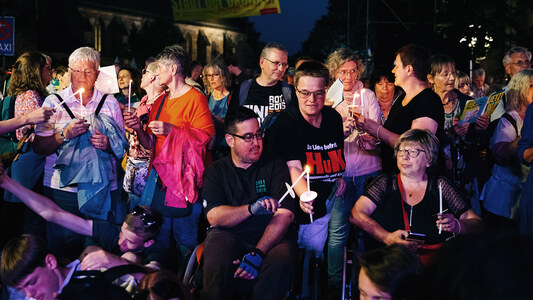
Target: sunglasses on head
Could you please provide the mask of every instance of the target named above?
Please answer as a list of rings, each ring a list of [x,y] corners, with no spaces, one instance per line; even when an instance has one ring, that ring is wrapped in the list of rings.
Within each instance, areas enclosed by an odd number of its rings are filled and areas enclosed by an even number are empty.
[[[155,217],[147,213],[143,208],[139,206],[135,206],[131,212],[132,215],[135,216],[141,217],[141,220],[145,226],[150,229],[151,227],[157,223]]]

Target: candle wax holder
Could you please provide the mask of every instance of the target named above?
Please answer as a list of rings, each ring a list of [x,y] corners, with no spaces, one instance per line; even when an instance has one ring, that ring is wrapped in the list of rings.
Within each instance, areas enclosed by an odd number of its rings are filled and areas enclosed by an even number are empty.
[[[314,200],[319,195],[314,191],[307,191],[300,196],[300,200],[303,202],[309,202]]]
[[[294,191],[292,187],[287,183],[285,183],[286,186],[290,196],[293,198],[295,198],[295,196],[296,196]]]

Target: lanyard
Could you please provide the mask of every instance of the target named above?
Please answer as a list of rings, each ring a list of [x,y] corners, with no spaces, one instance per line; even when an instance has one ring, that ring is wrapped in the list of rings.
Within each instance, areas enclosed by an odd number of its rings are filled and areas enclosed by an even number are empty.
[[[409,232],[410,232],[410,227],[409,222],[406,211],[404,202],[404,194],[403,183],[402,183],[400,174],[398,174],[398,184],[401,196],[402,209],[404,222],[405,230]]]

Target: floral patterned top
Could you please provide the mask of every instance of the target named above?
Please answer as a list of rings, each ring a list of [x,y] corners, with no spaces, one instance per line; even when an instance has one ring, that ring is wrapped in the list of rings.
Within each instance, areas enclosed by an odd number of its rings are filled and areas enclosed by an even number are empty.
[[[17,95],[14,108],[14,117],[24,116],[41,107],[43,103],[43,101],[40,96],[39,93],[33,90],[29,90],[21,94]],[[16,137],[20,140],[24,135],[27,131],[31,130],[33,125],[26,125],[16,130]],[[33,133],[31,136],[31,141],[33,141]]]

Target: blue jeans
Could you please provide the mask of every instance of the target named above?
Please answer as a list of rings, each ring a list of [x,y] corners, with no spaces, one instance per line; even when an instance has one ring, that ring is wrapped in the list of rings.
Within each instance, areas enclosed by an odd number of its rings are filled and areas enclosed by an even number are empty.
[[[339,197],[335,198],[335,202],[332,209],[329,224],[328,257],[328,268],[329,282],[335,284],[342,282],[342,273],[344,261],[344,250],[350,231],[350,225],[349,218],[351,214],[351,210],[354,205],[356,200],[361,196],[364,190],[365,181],[367,177],[374,177],[380,174],[382,171],[378,171],[365,175],[353,177],[344,177],[346,185],[345,191],[343,197]]]
[[[157,238],[158,243],[168,250],[171,250],[171,236],[176,243],[176,246],[181,256],[179,260],[185,257],[188,252],[193,250],[197,246],[198,226],[199,219],[202,209],[200,201],[198,201],[192,205],[192,212],[190,215],[183,217],[163,217],[163,223],[158,237]]]

